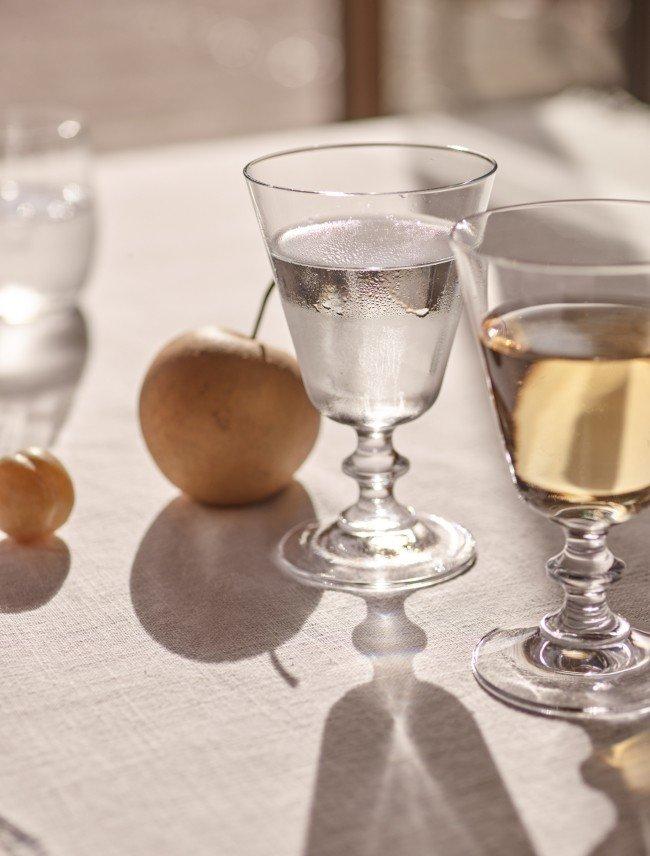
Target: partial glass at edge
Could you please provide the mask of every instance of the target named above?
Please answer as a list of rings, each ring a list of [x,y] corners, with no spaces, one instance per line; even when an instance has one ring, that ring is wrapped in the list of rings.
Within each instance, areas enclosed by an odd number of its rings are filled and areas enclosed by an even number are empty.
[[[486,207],[496,166],[490,158],[458,148],[394,144],[360,144],[322,147],[278,153],[252,162],[244,170],[279,289],[307,391],[316,408],[335,421],[352,426],[357,432],[357,448],[343,463],[343,471],[358,482],[359,499],[332,522],[322,524],[312,521],[289,532],[278,549],[282,568],[308,584],[349,590],[386,591],[434,584],[466,571],[475,561],[474,540],[462,526],[431,515],[420,514],[394,499],[394,481],[406,472],[409,463],[392,447],[393,428],[422,415],[437,399],[458,319],[460,295],[448,237],[455,220]]]
[[[54,105],[20,105],[0,109],[0,309],[0,320],[12,324],[27,322],[38,316],[73,307],[87,279],[93,255],[95,232],[95,218],[90,173],[91,156],[87,129],[81,116],[75,110]]]
[[[650,502],[650,202],[611,200],[567,200],[497,209],[462,221],[455,228],[452,241],[465,298],[476,331],[512,477],[523,500],[563,528],[566,547],[547,562],[547,572],[564,590],[564,606],[543,618],[538,627],[492,631],[479,644],[472,659],[475,676],[485,689],[505,702],[539,713],[572,717],[631,718],[650,710],[650,635],[634,628],[607,605],[607,588],[620,577],[625,565],[611,553],[605,540],[610,527],[629,519]]]

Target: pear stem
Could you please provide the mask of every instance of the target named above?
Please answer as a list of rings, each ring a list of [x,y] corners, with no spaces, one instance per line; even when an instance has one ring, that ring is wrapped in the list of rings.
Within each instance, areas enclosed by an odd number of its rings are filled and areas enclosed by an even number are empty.
[[[268,300],[275,286],[275,281],[271,280],[263,296],[253,328],[251,336],[251,339],[255,340],[260,327]]]

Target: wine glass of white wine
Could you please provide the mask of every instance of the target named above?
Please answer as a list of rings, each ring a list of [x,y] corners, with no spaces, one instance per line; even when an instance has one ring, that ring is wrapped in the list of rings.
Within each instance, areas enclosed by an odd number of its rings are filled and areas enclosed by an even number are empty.
[[[605,593],[625,567],[609,550],[605,539],[611,526],[627,521],[650,502],[650,202],[614,200],[563,200],[494,210],[462,220],[454,229],[452,240],[466,302],[477,335],[511,473],[520,495],[531,507],[562,527],[566,540],[564,549],[547,562],[547,571],[564,589],[564,605],[531,628],[492,631],[479,644],[472,659],[475,676],[484,688],[506,702],[536,712],[573,717],[631,718],[650,710],[650,637],[610,609]]]
[[[308,394],[322,414],[357,430],[357,449],[343,464],[344,471],[359,483],[359,500],[330,523],[310,522],[289,533],[280,546],[281,566],[304,582],[338,589],[381,591],[431,585],[468,570],[476,558],[473,538],[463,527],[436,516],[419,514],[393,497],[394,480],[405,472],[409,463],[392,448],[394,427],[417,418],[435,402],[440,389],[460,310],[460,294],[448,236],[456,219],[486,207],[497,164],[488,157],[460,148],[396,144],[355,144],[319,147],[272,154],[249,163],[244,170],[266,244]]]

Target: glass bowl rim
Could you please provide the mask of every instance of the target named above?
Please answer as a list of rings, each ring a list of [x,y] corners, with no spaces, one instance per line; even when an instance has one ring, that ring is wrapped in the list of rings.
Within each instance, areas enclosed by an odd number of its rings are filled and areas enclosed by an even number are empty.
[[[464,217],[453,226],[450,235],[451,248],[458,247],[461,252],[477,260],[495,264],[501,267],[529,272],[546,273],[568,273],[576,275],[610,275],[620,272],[629,274],[636,273],[650,273],[650,260],[638,262],[607,262],[590,264],[580,263],[572,264],[564,262],[541,262],[518,260],[496,253],[487,253],[475,248],[461,238],[460,227],[472,221],[476,223],[488,218],[489,215],[519,210],[576,204],[614,204],[647,206],[650,213],[650,199],[644,199],[620,197],[579,197],[575,198],[558,198],[490,208]]]
[[[381,141],[374,142],[351,142],[314,145],[276,151],[250,160],[243,168],[243,174],[247,181],[253,184],[275,190],[297,193],[336,197],[378,197],[419,195],[450,191],[483,182],[495,173],[498,166],[496,160],[485,154],[461,145],[439,145],[435,144]],[[463,181],[429,188],[420,188],[408,190],[372,191],[344,191],[311,189],[279,185],[256,178],[251,173],[252,168],[267,161],[289,155],[312,153],[320,151],[350,148],[382,148],[421,149],[452,152],[470,155],[487,163],[490,167],[479,175]]]

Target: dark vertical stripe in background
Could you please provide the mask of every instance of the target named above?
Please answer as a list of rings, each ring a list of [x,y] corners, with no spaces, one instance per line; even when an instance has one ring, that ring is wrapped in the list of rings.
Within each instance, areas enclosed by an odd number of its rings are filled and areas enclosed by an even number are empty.
[[[381,46],[380,32],[381,26],[381,0],[342,0],[345,65],[345,119],[357,119],[375,116],[381,114],[381,91],[380,86]]]
[[[625,51],[629,91],[636,97],[646,103],[650,103],[650,0],[631,0],[629,13]]]

